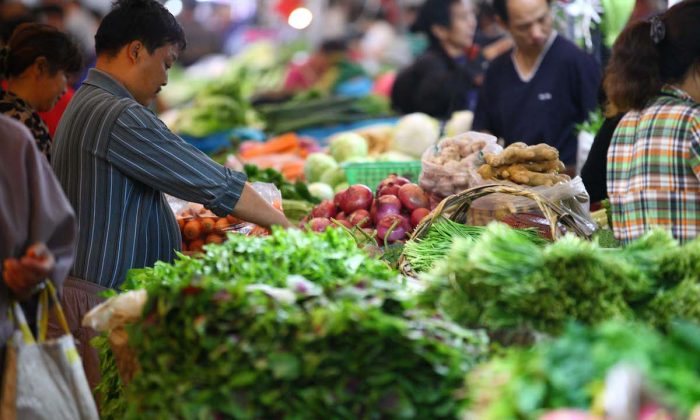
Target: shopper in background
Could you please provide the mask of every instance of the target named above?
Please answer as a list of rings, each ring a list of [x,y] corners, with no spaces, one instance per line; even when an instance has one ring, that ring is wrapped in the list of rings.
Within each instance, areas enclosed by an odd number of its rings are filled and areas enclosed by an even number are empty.
[[[604,84],[610,103],[609,114],[626,112],[614,133],[608,153],[607,178],[615,236],[624,242],[629,242],[639,237],[650,229],[658,227],[670,230],[678,240],[687,241],[696,238],[700,231],[700,0],[685,0],[661,15],[632,25],[623,32],[614,45]]]
[[[494,5],[500,20],[512,36],[515,46],[513,50],[495,59],[488,69],[484,86],[480,94],[474,125],[475,129],[491,133],[505,140],[506,144],[522,141],[528,144],[546,143],[557,148],[560,153],[560,159],[574,172],[576,163],[577,143],[576,124],[583,122],[596,106],[601,76],[599,67],[593,58],[559,35],[552,28],[552,18],[549,0],[495,0]]]
[[[348,52],[348,47],[346,41],[339,40],[327,40],[322,43],[319,48],[303,61],[299,63],[291,63],[287,71],[284,84],[284,91],[288,93],[312,89],[316,86],[328,90],[339,74],[330,74],[329,72],[347,58]]]
[[[13,298],[21,302],[30,325],[35,325],[37,308],[37,302],[33,292],[36,286],[46,278],[50,278],[59,290],[73,261],[76,228],[74,214],[48,163],[37,150],[30,132],[20,123],[6,116],[0,116],[0,204],[0,291],[0,383],[2,383],[4,358],[3,349],[14,328],[11,321],[7,318],[9,299]]]
[[[64,287],[63,304],[74,336],[88,337],[95,332],[83,330],[80,323],[84,314],[101,301],[100,293],[107,289],[119,289],[130,269],[151,266],[158,261],[172,261],[181,247],[181,236],[173,213],[164,197],[164,193],[192,202],[200,203],[220,216],[230,214],[265,227],[275,225],[290,226],[284,215],[269,204],[247,183],[245,175],[223,167],[170,131],[147,107],[166,83],[168,71],[186,45],[184,32],[171,13],[155,0],[120,0],[103,20],[96,35],[97,64],[73,98],[60,123],[56,134],[53,165],[59,180],[76,212],[80,229],[75,263]],[[89,382],[93,387],[99,380],[99,361],[96,351],[85,342],[79,347]]]
[[[7,90],[0,89],[0,113],[18,120],[30,129],[37,145],[43,154],[50,160],[51,138],[48,128],[37,112],[50,111],[65,92],[67,78],[70,74],[78,72],[82,67],[81,55],[76,45],[63,33],[48,25],[33,23],[25,23],[15,29],[6,47],[0,48],[0,79],[6,79]]]
[[[469,93],[474,87],[473,75],[468,69],[467,50],[471,47],[476,27],[476,18],[471,4],[462,0],[427,0],[423,5],[413,26],[414,31],[423,32],[428,36],[430,43],[428,50],[423,54],[409,67],[401,71],[397,77],[392,90],[392,106],[401,113],[423,112],[436,117],[446,119],[455,111],[467,109],[469,105]]]

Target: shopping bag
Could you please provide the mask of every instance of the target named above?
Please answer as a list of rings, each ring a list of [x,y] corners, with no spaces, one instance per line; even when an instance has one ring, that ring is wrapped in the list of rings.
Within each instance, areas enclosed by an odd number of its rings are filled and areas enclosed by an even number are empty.
[[[46,281],[44,289],[40,292],[38,309],[38,338],[34,338],[21,307],[16,301],[11,303],[10,315],[17,328],[7,345],[5,369],[2,387],[2,397],[0,401],[0,418],[4,420],[20,419],[25,420],[91,420],[99,418],[96,406],[85,375],[80,357],[77,351],[54,287],[50,281]],[[59,323],[67,334],[55,340],[46,340],[50,306],[49,300],[53,301]]]

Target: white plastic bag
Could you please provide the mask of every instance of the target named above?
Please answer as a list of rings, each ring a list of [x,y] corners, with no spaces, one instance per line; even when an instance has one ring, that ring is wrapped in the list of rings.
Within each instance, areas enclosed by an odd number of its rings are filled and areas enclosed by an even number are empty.
[[[19,304],[15,302],[12,305],[12,312],[17,329],[8,345],[2,388],[2,399],[0,405],[0,419],[64,420],[95,420],[99,418],[96,406],[74,341],[52,284],[47,282],[44,290],[40,293],[39,312],[39,337],[35,340]],[[49,299],[53,301],[59,322],[66,334],[57,339],[47,340],[46,333],[48,325]]]
[[[502,150],[494,136],[476,132],[468,132],[457,136],[443,139],[438,143],[437,148],[431,148],[425,151],[422,157],[422,169],[419,184],[427,192],[442,198],[458,193],[469,188],[480,184],[482,180],[476,172],[482,161],[482,153],[487,152],[497,152]]]

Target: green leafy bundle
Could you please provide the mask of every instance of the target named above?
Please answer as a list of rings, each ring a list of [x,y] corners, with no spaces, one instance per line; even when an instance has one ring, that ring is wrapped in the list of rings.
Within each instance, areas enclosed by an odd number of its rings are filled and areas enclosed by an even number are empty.
[[[158,263],[155,268],[133,271],[126,288],[146,287],[150,296],[143,321],[129,327],[130,345],[135,351],[142,369],[124,391],[124,405],[112,403],[110,418],[322,418],[455,418],[463,406],[461,390],[466,372],[483,352],[486,338],[417,309],[412,295],[391,269],[358,249],[352,237],[340,230],[329,230],[322,234],[276,230],[267,238],[232,236],[226,244],[208,246],[202,259],[181,258],[172,264]],[[103,377],[103,382],[115,383],[113,377]]]
[[[458,223],[445,218],[441,218],[430,226],[427,234],[422,238],[413,238],[405,244],[404,250],[404,254],[406,258],[410,263],[413,270],[418,273],[426,272],[432,269],[437,262],[445,258],[452,247],[453,242],[459,238],[477,239],[486,229],[486,227],[480,226],[470,226]],[[530,229],[519,229],[515,231],[534,243],[542,245],[547,241],[541,237],[536,230]]]
[[[157,263],[155,267],[131,271],[125,285],[125,290],[144,288],[149,289],[158,283],[166,283],[171,286],[188,286],[195,280],[203,276],[209,276],[212,282],[218,282],[223,286],[233,283],[262,283],[272,286],[285,287],[289,275],[299,275],[320,286],[332,288],[344,282],[361,279],[389,280],[398,276],[385,263],[369,257],[366,253],[358,248],[353,237],[340,229],[330,229],[321,234],[290,230],[274,229],[271,235],[263,237],[229,234],[228,241],[218,246],[209,246],[201,258],[181,257],[171,264]]]
[[[602,390],[607,372],[616,365],[624,363],[640,370],[654,393],[666,404],[679,410],[681,414],[687,415],[700,400],[700,360],[696,357],[700,347],[700,327],[696,324],[677,322],[670,325],[668,334],[664,336],[644,325],[624,322],[607,322],[592,329],[580,325],[570,323],[562,336],[553,341],[542,342],[530,349],[511,349],[505,356],[495,358],[473,370],[469,376],[468,385],[471,408],[477,418],[488,420],[506,418],[539,418],[543,411],[559,408],[590,408]]]
[[[542,248],[504,225],[491,224],[479,239],[462,239],[455,242],[447,258],[425,277],[431,285],[422,298],[423,303],[436,306],[461,324],[472,327],[485,327],[491,330],[523,328],[557,334],[571,318],[589,325],[612,319],[643,319],[663,329],[675,318],[685,318],[700,321],[700,288],[698,263],[687,255],[700,257],[700,244],[692,243],[682,247],[665,232],[652,232],[624,249],[605,249],[594,243],[572,236],[567,236]]]
[[[474,346],[480,342],[477,336],[443,321],[404,314],[409,307],[394,284],[381,282],[348,284],[325,294],[310,287],[300,293],[300,282],[284,288],[237,284],[222,288],[219,282],[205,278],[193,288],[178,288],[165,283],[153,289],[147,321],[130,328],[131,340],[143,369],[126,390],[127,418],[321,418],[454,418],[462,407],[462,399],[455,393],[462,387],[465,374],[474,361]]]

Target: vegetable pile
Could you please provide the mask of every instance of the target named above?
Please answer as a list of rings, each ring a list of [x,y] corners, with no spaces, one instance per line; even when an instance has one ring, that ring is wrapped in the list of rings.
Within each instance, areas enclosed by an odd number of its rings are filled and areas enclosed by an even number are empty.
[[[640,319],[663,330],[675,319],[700,320],[700,285],[699,276],[700,240],[681,246],[665,232],[657,231],[650,233],[624,249],[605,249],[594,243],[569,235],[543,248],[505,225],[493,223],[478,239],[457,239],[448,255],[426,278],[432,284],[424,296],[425,301],[437,306],[458,323],[471,327],[485,327],[492,331],[525,329],[556,334],[562,330],[568,320],[573,319],[589,325],[612,319]]]
[[[377,96],[368,96],[360,98],[333,97],[327,98],[295,100],[280,104],[274,104],[262,105],[257,108],[266,122],[268,131],[272,133],[280,133],[298,131],[306,128],[354,122],[390,115],[390,107],[387,99]]]
[[[420,184],[422,188],[441,197],[446,197],[461,192],[477,184],[474,175],[481,161],[482,150],[488,147],[496,147],[496,137],[479,133],[469,132],[458,136],[443,139],[435,150],[428,149],[423,156],[423,168],[420,179]]]
[[[425,216],[429,215],[431,204],[430,199],[418,185],[410,183],[407,179],[396,175],[391,175],[378,185],[376,197],[370,188],[360,184],[351,186],[347,189],[336,194],[333,200],[326,200],[313,209],[308,218],[301,222],[314,231],[323,232],[328,226],[341,225],[351,229],[356,228],[364,229],[369,236],[376,237],[377,241],[383,244],[387,244],[404,241]]]
[[[561,182],[571,181],[568,176],[559,173],[565,171],[565,166],[559,159],[559,153],[557,149],[545,144],[540,144],[533,146],[529,146],[524,143],[513,143],[501,152],[497,154],[487,153],[483,156],[486,163],[479,168],[478,172],[484,180],[504,180],[523,185],[532,186],[551,186]]]
[[[418,273],[427,272],[433,268],[437,262],[443,260],[448,254],[452,247],[454,241],[460,238],[465,239],[477,239],[486,229],[486,227],[478,226],[471,226],[460,224],[444,218],[441,218],[431,225],[426,236],[422,238],[413,238],[406,243],[404,249],[404,254],[411,266],[412,270]],[[522,234],[526,239],[534,243],[544,244],[545,240],[539,235],[537,231],[530,229],[524,230],[516,230],[515,232]]]
[[[202,259],[181,258],[172,264],[159,263],[153,268],[133,271],[126,288],[146,287],[149,298],[143,321],[128,327],[130,341],[142,368],[125,390],[126,413],[112,412],[108,417],[133,418],[301,418],[328,416],[335,418],[455,418],[463,407],[464,399],[460,393],[466,373],[483,350],[484,338],[417,309],[405,284],[385,265],[357,249],[353,237],[339,230],[328,230],[322,234],[275,230],[269,238],[232,236],[226,244],[208,246]],[[103,377],[103,383],[114,383],[113,377]]]
[[[696,356],[700,350],[700,325],[683,322],[673,323],[665,337],[641,323],[607,322],[593,329],[574,324],[569,325],[562,336],[556,340],[543,342],[530,349],[511,349],[505,356],[495,358],[474,370],[469,376],[468,387],[470,394],[471,410],[476,418],[490,420],[509,418],[539,418],[545,410],[565,407],[588,408],[593,406],[595,411],[603,411],[595,407],[595,400],[600,400],[606,373],[617,365],[624,364],[640,369],[645,379],[645,386],[665,404],[678,410],[677,418],[687,418],[693,408],[700,400],[700,359]]]

